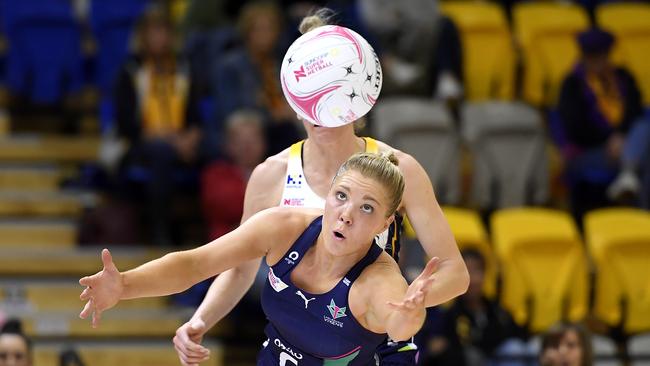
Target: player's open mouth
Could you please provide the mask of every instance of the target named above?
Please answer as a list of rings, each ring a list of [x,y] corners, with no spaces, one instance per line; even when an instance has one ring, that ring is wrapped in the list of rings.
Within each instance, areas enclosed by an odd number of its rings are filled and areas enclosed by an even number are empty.
[[[345,236],[341,233],[337,231],[334,231],[335,238],[336,237],[340,239],[345,239]]]

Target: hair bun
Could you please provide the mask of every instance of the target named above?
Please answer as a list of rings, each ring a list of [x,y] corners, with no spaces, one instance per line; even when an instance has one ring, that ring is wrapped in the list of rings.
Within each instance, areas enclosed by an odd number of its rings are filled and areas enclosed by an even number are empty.
[[[319,27],[331,24],[331,20],[334,15],[334,11],[328,8],[320,8],[304,18],[301,22],[298,28],[301,34],[304,34],[310,31]]]

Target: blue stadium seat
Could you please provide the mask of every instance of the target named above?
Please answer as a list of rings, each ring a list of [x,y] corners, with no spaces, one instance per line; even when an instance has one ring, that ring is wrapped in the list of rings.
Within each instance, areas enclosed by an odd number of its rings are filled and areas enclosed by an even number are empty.
[[[64,95],[78,90],[82,86],[83,80],[80,34],[80,28],[74,17],[73,10],[68,0],[50,0],[45,2],[36,0],[22,0],[20,1],[2,1],[0,5],[3,27],[9,43],[6,70],[7,85],[12,92],[29,97],[34,103],[55,103]]]
[[[147,5],[148,0],[92,0],[90,8],[90,23],[97,45],[96,63],[93,77],[102,92],[110,93],[116,74],[128,55],[130,38],[135,25]]]

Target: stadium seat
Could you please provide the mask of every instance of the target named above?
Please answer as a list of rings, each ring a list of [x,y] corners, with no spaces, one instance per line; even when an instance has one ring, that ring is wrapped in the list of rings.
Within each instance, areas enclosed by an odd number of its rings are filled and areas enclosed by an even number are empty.
[[[631,362],[628,364],[631,366],[650,366],[650,333],[646,333],[644,334],[638,335],[631,337],[628,341],[628,355],[630,356]]]
[[[461,108],[462,136],[467,143],[472,154],[473,166],[472,189],[472,200],[482,209],[502,208],[532,204],[544,204],[548,198],[549,184],[545,134],[541,118],[534,109],[522,103],[504,102],[486,102],[482,103],[467,103]]]
[[[600,27],[613,33],[616,37],[616,43],[613,54],[614,61],[624,66],[635,76],[646,106],[650,107],[650,63],[648,63],[650,56],[650,4],[639,2],[619,2],[600,5],[596,10],[596,20]]]
[[[7,84],[11,92],[29,97],[32,102],[48,104],[57,102],[65,95],[79,90],[83,83],[83,77],[80,36],[80,28],[74,17],[70,2],[65,0],[53,0],[44,2],[36,0],[22,0],[20,1],[3,1],[0,5],[0,13],[3,17],[2,22],[9,45],[8,49],[6,71]]]
[[[511,100],[514,96],[515,57],[513,52],[511,36],[503,10],[496,4],[485,2],[457,1],[459,2],[441,2],[440,7],[441,12],[451,18],[460,30],[463,48],[464,60],[465,96],[467,100],[475,101],[495,99],[504,100]]]
[[[561,320],[580,321],[586,314],[588,307],[588,277],[586,256],[576,227],[570,216],[566,212],[539,208],[515,208],[495,212],[491,217],[492,241],[500,265],[502,282],[501,301],[505,308],[509,310],[518,324],[527,326],[531,332],[542,332],[553,324]]]
[[[513,19],[515,36],[521,48],[524,73],[523,78],[523,98],[533,105],[546,107],[554,105],[558,96],[562,81],[573,66],[577,59],[579,51],[576,39],[577,33],[588,28],[589,24],[588,16],[584,9],[578,5],[561,2],[521,2],[515,4],[513,8]]]
[[[476,211],[457,207],[443,206],[443,212],[450,226],[455,239],[458,246],[461,251],[465,249],[476,249],[481,253],[485,260],[486,264],[485,273],[484,294],[489,298],[495,298],[496,294],[497,270],[496,259],[488,240],[488,236],[480,217]]]
[[[616,358],[618,351],[616,343],[611,339],[607,337],[600,335],[596,334],[592,334],[591,338],[592,342],[592,347],[594,358],[594,366],[623,366],[622,362]]]
[[[374,134],[380,139],[403,151],[412,155],[420,162],[428,174],[435,189],[438,200],[446,204],[457,204],[460,197],[459,182],[460,178],[459,165],[460,156],[458,135],[449,112],[444,106],[430,99],[404,98],[381,99],[373,109],[372,116],[372,127]]]
[[[128,55],[131,36],[137,21],[143,12],[149,0],[121,0],[117,1],[91,0],[89,16],[90,23],[97,46],[97,52],[94,79],[102,92],[110,94],[118,71]]]
[[[624,332],[629,334],[650,330],[650,284],[648,273],[650,266],[650,212],[629,208],[609,208],[588,212],[585,217],[585,236],[590,253],[593,257],[597,272],[595,290],[594,314],[608,325],[614,327],[621,327]]]

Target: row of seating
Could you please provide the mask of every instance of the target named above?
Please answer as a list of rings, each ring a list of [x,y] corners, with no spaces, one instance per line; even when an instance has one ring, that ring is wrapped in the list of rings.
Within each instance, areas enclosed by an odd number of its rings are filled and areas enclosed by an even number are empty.
[[[107,342],[98,343],[87,340],[82,342],[60,344],[56,342],[35,342],[34,347],[34,355],[33,364],[41,366],[54,366],[59,365],[59,354],[66,349],[75,348],[86,365],[99,366],[113,366],[117,365],[140,366],[179,366],[179,359],[170,341],[157,341],[151,342],[139,341],[131,342],[127,344],[118,342],[107,343]],[[210,351],[210,359],[200,365],[211,366],[221,366],[226,364],[223,359],[224,349],[222,344],[207,340],[204,344]]]
[[[532,107],[520,102],[470,102],[462,104],[460,126],[456,126],[447,108],[442,104],[426,99],[404,98],[384,98],[379,100],[371,114],[371,127],[373,135],[397,148],[410,153],[421,163],[429,175],[440,201],[446,204],[457,205],[463,201],[461,178],[471,171],[471,205],[483,209],[490,209],[526,205],[543,205],[549,200],[549,161],[545,128],[539,112]],[[463,146],[469,147],[470,161],[462,159]]]
[[[518,64],[523,67],[522,98],[533,105],[549,107],[554,105],[563,79],[578,59],[579,51],[575,37],[577,33],[590,27],[589,17],[585,9],[578,5],[566,2],[519,2],[513,5],[513,24],[511,29],[502,8],[495,3],[472,1],[443,1],[440,5],[441,12],[452,18],[460,30],[464,53],[465,94],[469,100],[503,99],[508,100],[515,98],[515,78]],[[650,105],[650,66],[646,61],[650,56],[650,5],[642,2],[616,2],[600,4],[595,10],[596,24],[614,34],[618,40],[613,53],[615,62],[628,68],[636,78],[640,86],[646,105]]]
[[[8,87],[14,92],[29,96],[35,103],[56,103],[62,95],[79,90],[85,83],[83,46],[84,36],[84,28],[77,19],[71,2],[65,0],[49,1],[45,3],[35,0],[14,1],[4,0],[0,2],[0,23],[8,44],[6,60],[5,81]],[[94,0],[90,2],[88,13],[88,23],[97,50],[94,66],[89,72],[92,76],[92,82],[103,91],[109,91],[112,85],[117,71],[127,55],[129,42],[134,25],[146,6],[149,0],[117,1]]]
[[[650,331],[650,290],[647,271],[650,266],[650,212],[629,208],[611,208],[592,211],[586,215],[584,240],[580,235],[572,218],[563,211],[541,208],[513,208],[497,211],[490,218],[490,236],[484,226],[478,213],[471,210],[453,207],[442,207],[460,248],[476,248],[486,259],[485,296],[498,299],[512,314],[516,322],[534,332],[543,331],[559,320],[582,321],[590,312],[605,324],[626,334],[634,334]],[[589,301],[592,265],[595,273],[594,301],[591,305]],[[501,279],[500,291],[497,291],[497,278]],[[413,236],[414,232],[409,228],[406,235]]]

